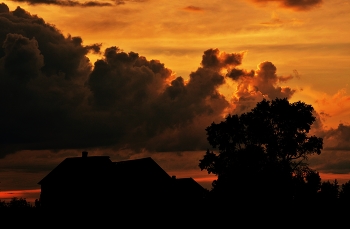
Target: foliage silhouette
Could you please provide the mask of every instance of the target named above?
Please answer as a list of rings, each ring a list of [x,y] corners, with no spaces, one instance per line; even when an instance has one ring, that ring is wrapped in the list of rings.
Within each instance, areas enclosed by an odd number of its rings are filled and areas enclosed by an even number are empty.
[[[0,209],[2,209],[6,207],[7,207],[7,203],[4,201],[0,200]]]
[[[26,209],[33,208],[33,206],[29,203],[31,202],[27,202],[26,198],[22,198],[14,197],[8,202],[2,201],[0,199],[0,208],[17,209]]]
[[[21,209],[26,208],[30,208],[32,207],[30,203],[28,202],[27,201],[25,198],[21,198],[13,197],[9,203],[8,206],[11,208]]]
[[[320,185],[319,196],[320,202],[326,204],[332,204],[336,202],[339,196],[339,186],[337,181],[336,178],[333,182],[327,181],[322,182],[321,187]]]
[[[339,192],[339,197],[340,201],[346,204],[349,204],[350,202],[350,180],[345,183],[341,185],[341,190]]]
[[[213,183],[212,196],[226,201],[247,202],[255,203],[257,201],[278,202],[293,201],[307,193],[316,195],[321,181],[318,173],[309,168],[306,162],[309,156],[315,154],[320,154],[323,147],[323,139],[315,136],[308,136],[311,126],[314,122],[313,107],[302,102],[289,103],[287,99],[276,99],[271,101],[263,100],[250,112],[239,115],[230,115],[220,123],[213,123],[206,128],[208,141],[213,148],[218,148],[218,154],[208,150],[199,164],[200,169],[217,175],[217,179]]]

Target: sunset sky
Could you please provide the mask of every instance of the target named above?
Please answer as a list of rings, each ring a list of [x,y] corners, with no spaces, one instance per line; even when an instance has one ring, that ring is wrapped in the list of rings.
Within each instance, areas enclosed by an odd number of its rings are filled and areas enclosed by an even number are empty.
[[[230,1],[184,0],[173,1],[159,0],[72,1],[60,0],[19,0],[15,1],[5,1],[0,6],[0,138],[0,199],[23,196],[31,200],[39,198],[37,182],[67,157],[80,156],[83,150],[89,151],[89,155],[107,155],[114,161],[150,156],[170,175],[181,177],[192,177],[209,190],[214,177],[199,169],[198,164],[209,145],[206,139],[205,128],[213,122],[221,122],[227,114],[240,114],[248,111],[264,98],[269,99],[287,97],[291,102],[302,101],[313,106],[317,120],[311,130],[312,134],[324,138],[324,148],[321,155],[309,158],[310,166],[320,172],[323,180],[337,180],[341,183],[350,180],[350,0],[234,0]]]

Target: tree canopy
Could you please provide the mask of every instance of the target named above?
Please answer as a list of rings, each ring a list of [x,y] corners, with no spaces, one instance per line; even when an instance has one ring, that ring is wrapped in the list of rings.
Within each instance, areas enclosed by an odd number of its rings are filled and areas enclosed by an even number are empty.
[[[213,123],[206,128],[207,134],[207,139],[212,147],[216,148],[218,152],[208,150],[199,164],[200,169],[217,175],[217,179],[213,183],[213,192],[223,197],[258,199],[262,197],[266,199],[291,200],[297,198],[302,189],[307,189],[311,192],[317,192],[320,184],[320,179],[318,173],[308,167],[307,160],[310,155],[320,154],[323,147],[323,139],[315,136],[309,136],[310,127],[316,121],[313,112],[313,107],[302,102],[291,103],[286,99],[277,99],[270,101],[264,99],[260,102],[249,112],[238,115],[228,115],[225,120],[217,124]]]

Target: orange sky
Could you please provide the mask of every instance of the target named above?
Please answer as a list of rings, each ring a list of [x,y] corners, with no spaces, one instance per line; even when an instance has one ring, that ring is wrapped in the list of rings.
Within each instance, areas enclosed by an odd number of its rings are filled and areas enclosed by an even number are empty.
[[[13,190],[15,191],[10,190],[4,191],[0,191],[0,200],[3,201],[8,202],[12,200],[10,199],[17,198],[24,198],[32,205],[34,205],[36,199],[39,199],[40,193],[40,189],[34,189],[32,190]]]
[[[221,51],[228,52],[247,52],[241,67],[254,70],[261,61],[271,61],[277,68],[277,74],[283,76],[294,76],[293,80],[287,81],[287,85],[298,90],[291,100],[300,100],[313,104],[316,110],[326,112],[329,116],[326,123],[328,127],[336,128],[340,122],[347,122],[349,115],[349,106],[346,102],[349,98],[348,88],[350,72],[349,64],[350,43],[349,16],[350,4],[349,0],[324,0],[321,4],[305,9],[282,7],[280,1],[266,1],[266,4],[258,4],[252,0],[224,1],[180,1],[172,2],[161,0],[151,0],[147,1],[127,1],[123,4],[109,7],[68,7],[48,5],[33,5],[11,1],[4,1],[12,11],[18,6],[43,18],[46,22],[54,25],[65,35],[79,36],[83,38],[83,44],[102,43],[102,48],[116,46],[127,52],[134,51],[147,58],[160,60],[165,66],[186,79],[199,65],[203,51],[212,48],[217,48]],[[222,92],[226,95],[231,95],[236,85],[226,85]],[[93,63],[100,55],[90,55],[90,59]],[[295,77],[296,71],[300,78]]]
[[[91,7],[37,4],[29,4],[24,1],[3,1],[13,11],[19,6],[31,14],[43,18],[45,22],[53,25],[64,35],[81,36],[84,45],[101,44],[102,54],[88,54],[92,65],[97,59],[103,58],[103,50],[114,45],[126,52],[135,52],[149,60],[158,60],[173,72],[169,80],[181,75],[186,82],[190,79],[190,73],[196,71],[200,64],[205,50],[218,48],[222,53],[244,53],[240,69],[253,70],[257,72],[259,64],[265,61],[271,61],[276,68],[276,82],[270,82],[275,87],[288,87],[295,91],[290,98],[292,102],[300,100],[313,105],[321,121],[314,131],[324,137],[324,150],[321,155],[310,159],[310,164],[320,172],[323,179],[331,179],[348,180],[350,172],[350,97],[349,93],[350,73],[350,0],[340,0],[306,1],[304,5],[296,4],[294,0],[266,1],[245,0],[225,1],[192,0],[188,1],[145,0],[107,1],[112,5]],[[66,157],[80,155],[81,149],[57,149],[53,153],[49,149],[23,149],[0,159],[0,191],[23,189],[38,189],[37,182]],[[88,151],[94,155],[110,155],[112,160],[141,157],[151,155],[170,175],[191,176],[210,188],[206,179],[206,173],[198,169],[198,161],[205,151],[180,149],[175,152],[154,152],[149,148],[139,151],[109,147],[93,147]],[[238,105],[233,102],[242,96],[239,85],[248,85],[247,89],[257,86],[264,87],[256,82],[239,82],[228,79],[220,85],[218,91],[231,103],[220,116],[234,112]],[[177,137],[181,131],[168,128],[163,131],[170,138],[155,136],[148,140],[148,145],[163,141],[170,145],[186,141]],[[211,116],[201,116],[187,132],[198,133],[213,121]],[[318,4],[305,4],[308,2],[318,2]],[[257,95],[255,99],[261,98]]]

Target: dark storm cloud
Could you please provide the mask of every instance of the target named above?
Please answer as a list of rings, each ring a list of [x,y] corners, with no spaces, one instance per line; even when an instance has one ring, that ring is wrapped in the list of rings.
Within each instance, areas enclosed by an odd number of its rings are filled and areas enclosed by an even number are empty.
[[[224,77],[212,69],[200,68],[196,71],[191,73],[189,80],[186,84],[182,77],[173,78],[172,71],[166,68],[158,61],[152,60],[148,61],[145,57],[140,57],[136,52],[124,53],[114,46],[105,50],[105,58],[96,62],[95,67],[89,78],[88,85],[92,93],[89,100],[94,108],[110,113],[120,124],[119,128],[123,134],[120,136],[128,147],[134,148],[145,146],[149,149],[161,151],[169,148],[168,141],[178,142],[180,144],[171,144],[173,150],[193,149],[196,144],[187,144],[179,139],[188,125],[194,125],[198,116],[204,115],[213,118],[220,115],[225,106],[220,107],[220,109],[214,109],[214,105],[227,103],[225,98],[218,96],[217,87],[224,83]],[[155,144],[149,144],[149,140],[162,138],[162,142]],[[201,137],[205,138],[204,127],[201,132]],[[198,134],[190,137],[190,139],[197,138]]]
[[[276,67],[270,62],[262,62],[256,71],[239,70],[235,68],[242,63],[243,53],[229,53],[221,52],[217,49],[209,49],[204,52],[201,63],[202,67],[191,73],[187,82],[181,77],[172,78],[172,72],[159,62],[153,60],[149,61],[135,53],[124,53],[116,47],[112,47],[105,50],[105,58],[96,62],[87,84],[92,93],[89,99],[90,103],[95,109],[109,113],[112,119],[119,120],[118,128],[122,134],[118,139],[129,148],[140,148],[144,147],[149,150],[162,151],[168,151],[202,149],[206,146],[204,128],[214,121],[222,120],[223,114],[231,105],[225,97],[218,92],[218,88],[225,83],[225,76],[221,72],[229,70],[228,77],[233,78],[232,71],[236,70],[240,74],[236,77],[241,86],[237,90],[237,95],[241,93],[240,97],[236,97],[235,105],[240,113],[243,107],[247,110],[252,108],[263,98],[290,98],[295,91],[288,87],[283,88],[278,85],[279,79],[288,80],[276,75]],[[251,89],[253,93],[248,91],[243,85]]]
[[[86,47],[82,46],[82,39],[79,37],[73,37],[71,36],[65,37],[54,27],[45,23],[43,19],[30,14],[18,6],[17,9],[9,13],[4,13],[0,15],[0,42],[3,43],[8,33],[19,34],[30,39],[35,38],[41,53],[44,57],[44,67],[40,70],[48,76],[53,75],[62,75],[66,78],[78,78],[89,73],[91,68],[88,60],[85,55],[86,55],[91,47]],[[0,52],[0,58],[4,56],[4,48]]]
[[[107,148],[116,150],[125,149],[137,152],[204,150],[208,147],[205,130],[212,122],[220,122],[228,112],[232,112],[232,104],[217,90],[228,80],[236,80],[241,86],[237,89],[235,106],[241,108],[251,108],[255,106],[259,95],[290,97],[293,91],[278,87],[279,78],[276,74],[276,67],[270,62],[263,62],[256,71],[239,70],[235,67],[241,65],[244,53],[229,53],[221,52],[217,49],[209,49],[204,52],[200,67],[185,78],[176,75],[158,60],[149,60],[135,52],[126,53],[116,47],[110,47],[104,50],[102,58],[94,63],[94,69],[86,56],[89,52],[100,52],[101,44],[95,44],[84,46],[81,37],[64,36],[54,27],[46,23],[43,19],[33,15],[18,7],[15,11],[7,12],[6,7],[2,6],[4,13],[0,14],[0,101],[2,111],[0,115],[0,157],[21,150],[44,150]],[[244,84],[255,93],[247,94]],[[243,94],[242,98],[237,97],[239,93]]]
[[[236,53],[228,54],[224,52],[221,52],[217,49],[210,49],[206,51],[205,51],[203,57],[202,55],[202,60],[201,65],[205,68],[209,68],[218,69],[225,68],[234,67],[241,64],[242,63],[243,55],[245,53]]]
[[[40,53],[37,42],[34,38],[30,40],[29,39],[18,34],[7,34],[6,38],[3,44],[3,48],[5,52],[5,55],[2,60],[3,65],[4,73],[8,79],[13,78],[16,82],[20,83],[21,82],[25,83],[38,76],[41,68],[44,64],[43,56]]]
[[[19,7],[14,11],[0,14],[0,41],[1,45],[0,54],[0,100],[1,108],[0,121],[2,127],[0,145],[0,155],[3,156],[7,153],[20,149],[45,148],[59,148],[60,140],[71,137],[68,131],[62,132],[67,125],[74,129],[80,123],[73,120],[80,116],[74,112],[83,102],[87,91],[83,86],[91,70],[91,65],[86,55],[93,46],[87,47],[82,46],[82,39],[78,37],[65,37],[54,27],[45,23],[43,19],[32,15]]]
[[[85,46],[85,49],[91,51],[91,52],[96,54],[100,54],[102,44],[92,44],[94,45],[89,45]]]
[[[243,69],[237,69],[235,68],[231,70],[227,75],[227,77],[228,77],[236,81],[237,80],[238,80],[242,77],[254,77],[255,73],[255,71],[253,70],[248,71]]]
[[[100,44],[84,46],[81,38],[71,36],[65,37],[54,27],[45,23],[43,19],[33,15],[18,7],[15,11],[0,14],[0,40],[2,44],[0,51],[0,104],[3,111],[0,115],[1,127],[0,156],[23,149],[29,150],[104,147],[159,150],[179,150],[201,148],[206,144],[204,127],[211,122],[220,118],[222,112],[228,105],[226,99],[218,93],[217,88],[224,83],[224,77],[217,72],[219,67],[237,63],[229,54],[220,56],[219,66],[201,67],[190,75],[190,79],[186,81],[181,77],[175,77],[172,71],[156,60],[148,60],[134,52],[126,53],[115,47],[106,48],[104,58],[95,62],[94,71],[86,55],[89,51],[100,52]]]
[[[6,4],[2,3],[0,5],[0,13],[8,13],[9,12],[9,8]]]
[[[114,5],[108,2],[90,1],[84,2],[68,0],[14,0],[12,1],[19,2],[25,2],[31,5],[36,5],[40,4],[53,5],[65,6],[72,7],[78,6],[83,7],[99,7],[106,6],[110,6]]]
[[[295,10],[309,10],[322,4],[323,2],[323,0],[277,0],[281,7],[294,9]],[[251,0],[257,3],[263,3],[276,2],[276,0]]]

